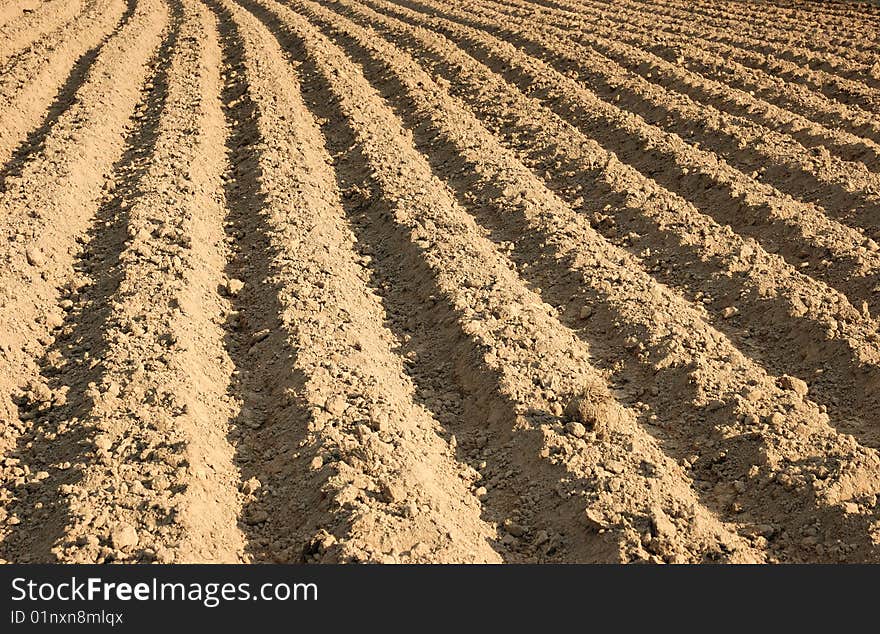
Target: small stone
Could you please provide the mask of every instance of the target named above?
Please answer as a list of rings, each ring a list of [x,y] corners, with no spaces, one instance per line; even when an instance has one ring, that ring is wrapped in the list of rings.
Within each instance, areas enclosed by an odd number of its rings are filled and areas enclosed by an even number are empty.
[[[570,422],[565,425],[565,431],[569,434],[578,438],[581,438],[585,436],[587,431],[585,426],[578,422]]]
[[[737,307],[731,306],[727,306],[722,311],[722,316],[724,319],[728,319],[736,315],[739,311]]]
[[[651,510],[651,521],[654,534],[662,538],[670,539],[675,536],[677,530],[675,525],[661,508],[656,507]]]
[[[382,483],[381,490],[383,496],[386,502],[391,503],[399,503],[405,501],[407,497],[406,489],[400,484],[395,482],[386,482],[388,481]]]
[[[707,411],[712,412],[717,411],[723,409],[725,405],[724,401],[717,399],[712,399],[707,404]]]
[[[31,266],[40,267],[44,265],[46,261],[46,257],[39,249],[34,246],[31,246],[26,249],[25,253],[27,261]]]
[[[175,559],[175,554],[173,550],[169,548],[165,547],[160,547],[156,552],[156,562],[166,564],[173,563]]]
[[[808,385],[802,380],[796,377],[784,375],[779,380],[780,387],[787,390],[793,391],[801,397],[805,397],[808,392]]]
[[[95,438],[94,443],[97,449],[105,451],[109,451],[112,445],[112,441],[109,437],[101,435]]]
[[[603,514],[595,509],[587,508],[583,515],[583,520],[588,529],[595,530],[599,530],[605,528],[605,522]]]
[[[593,313],[593,309],[589,306],[583,306],[579,312],[579,318],[583,320],[584,319],[588,319]]]
[[[608,471],[614,474],[621,474],[625,469],[624,465],[620,462],[615,460],[609,460],[604,464],[604,468]]]
[[[507,533],[515,537],[521,537],[527,533],[527,529],[526,528],[510,519],[506,519],[503,523],[503,527]]]
[[[873,78],[880,81],[880,60],[878,60],[870,67],[870,73]]]
[[[851,502],[846,502],[843,506],[845,514],[859,514],[859,508],[858,504]]]
[[[249,525],[254,525],[263,523],[268,520],[268,513],[261,509],[256,509],[245,515],[245,523]]]
[[[226,292],[230,297],[237,297],[244,287],[244,282],[236,278],[232,278],[227,281],[225,286]]]
[[[64,320],[62,316],[54,312],[48,312],[44,317],[45,324],[50,330],[54,330],[59,328],[64,325]]]
[[[246,495],[250,495],[252,494],[261,488],[261,482],[257,478],[253,477],[241,484],[241,491]]]
[[[253,334],[252,339],[252,345],[260,342],[268,338],[271,333],[270,329],[262,329]]]
[[[133,547],[137,545],[139,541],[138,535],[135,527],[127,523],[121,522],[115,526],[111,532],[111,542],[113,547],[120,550]]]
[[[594,386],[588,386],[570,400],[564,409],[565,416],[572,422],[579,423],[589,430],[601,433],[608,424],[617,420],[619,415],[613,404],[601,388]]]
[[[753,402],[757,402],[763,399],[766,395],[764,391],[759,388],[750,388],[745,390],[744,396],[748,401]]]
[[[779,426],[783,425],[785,421],[785,417],[779,412],[775,412],[769,416],[768,421],[771,425],[775,426]]]
[[[339,416],[344,412],[347,406],[347,402],[344,396],[337,394],[327,399],[324,407],[332,416]]]
[[[323,466],[323,460],[321,456],[316,456],[311,460],[310,465],[311,470],[320,470]]]
[[[35,382],[31,387],[31,393],[32,395],[31,400],[35,403],[43,403],[50,402],[53,397],[53,392],[46,384],[39,382]]]
[[[389,415],[383,411],[380,411],[373,413],[368,423],[371,429],[378,432],[386,431],[389,425],[390,419]]]
[[[486,487],[482,486],[480,486],[474,492],[477,498],[481,499],[487,496],[488,491],[487,491]]]

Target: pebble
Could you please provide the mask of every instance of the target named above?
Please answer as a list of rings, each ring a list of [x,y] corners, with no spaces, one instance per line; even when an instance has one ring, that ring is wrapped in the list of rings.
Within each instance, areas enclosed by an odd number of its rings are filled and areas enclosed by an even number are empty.
[[[316,456],[311,460],[310,465],[311,470],[320,470],[323,466],[323,460],[321,456]]]
[[[727,320],[735,315],[740,311],[736,307],[732,306],[728,306],[722,310],[722,317]]]
[[[254,525],[263,523],[268,520],[268,513],[265,511],[260,509],[256,509],[246,515],[245,522],[249,525]]]
[[[507,533],[515,537],[521,537],[527,533],[527,529],[523,526],[517,523],[510,519],[506,519],[503,523],[503,527]]]
[[[787,390],[793,391],[801,397],[805,397],[808,392],[808,386],[806,382],[796,377],[785,375],[779,378],[779,386]]]
[[[236,297],[241,292],[244,287],[244,282],[236,278],[232,278],[227,281],[225,286],[227,294],[231,297]]]
[[[615,460],[609,460],[604,464],[604,468],[608,471],[614,474],[621,474],[625,469],[624,465],[620,462]]]
[[[589,430],[600,432],[602,427],[612,420],[615,414],[613,407],[603,395],[594,393],[586,389],[582,394],[576,396],[569,401],[564,409],[565,414],[571,422],[579,423]]]
[[[44,265],[46,261],[45,255],[41,251],[35,247],[31,246],[26,249],[25,253],[27,261],[31,266],[39,267]]]
[[[584,306],[580,309],[579,316],[580,319],[588,319],[593,313],[592,308],[588,306]]]
[[[658,537],[669,539],[675,536],[677,530],[675,525],[661,508],[656,507],[651,510],[651,521],[654,532]]]
[[[406,489],[398,483],[394,482],[384,482],[381,486],[382,495],[387,503],[399,503],[405,501],[407,497]]]
[[[769,416],[768,422],[772,425],[777,426],[781,426],[785,421],[785,417],[779,412],[775,412]]]
[[[587,527],[593,530],[598,530],[605,527],[605,522],[603,514],[595,509],[587,508],[583,515],[583,520]]]
[[[324,408],[332,415],[339,416],[344,412],[347,406],[347,400],[341,395],[337,394],[330,397],[326,400]]]
[[[53,391],[45,384],[40,382],[36,382],[31,386],[32,398],[33,402],[40,403],[50,402],[53,397]]]
[[[488,492],[486,488],[487,487],[481,486],[475,490],[475,495],[480,499],[485,498]]]
[[[587,431],[585,426],[578,422],[570,422],[565,425],[565,431],[571,435],[576,437],[581,438],[585,436]]]
[[[112,440],[106,436],[99,436],[93,441],[97,449],[107,451],[111,448],[112,444]]]
[[[252,494],[261,488],[261,482],[256,478],[250,478],[241,485],[241,491],[246,495],[250,495]]]
[[[111,542],[114,548],[119,549],[131,548],[138,544],[139,538],[135,527],[130,524],[124,522],[120,522],[111,530]]]
[[[62,317],[58,314],[54,312],[48,312],[44,317],[45,324],[49,329],[53,330],[59,328],[64,325],[64,321]]]

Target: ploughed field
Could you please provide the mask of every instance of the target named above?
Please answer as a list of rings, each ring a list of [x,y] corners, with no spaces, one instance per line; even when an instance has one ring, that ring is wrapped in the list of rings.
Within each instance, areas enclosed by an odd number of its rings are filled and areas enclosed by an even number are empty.
[[[0,0],[0,559],[12,562],[877,562],[880,558],[880,7],[874,2],[759,0]]]

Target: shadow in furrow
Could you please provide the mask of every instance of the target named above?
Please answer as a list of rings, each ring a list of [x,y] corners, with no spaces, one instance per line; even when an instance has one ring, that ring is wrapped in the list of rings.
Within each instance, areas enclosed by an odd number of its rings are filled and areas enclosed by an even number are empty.
[[[685,243],[674,230],[664,230],[629,202],[630,192],[612,189],[603,176],[604,161],[590,154],[591,162],[567,151],[548,131],[511,108],[498,107],[496,101],[477,102],[464,82],[455,81],[461,70],[408,34],[388,37],[385,27],[377,26],[377,31],[401,47],[428,61],[425,68],[434,76],[439,75],[450,81],[448,91],[469,105],[477,118],[555,193],[585,217],[596,232],[641,260],[655,278],[697,304],[707,297],[714,298],[711,306],[716,315],[711,324],[729,337],[742,351],[778,376],[789,373],[811,383],[811,398],[827,407],[829,415],[840,431],[853,434],[869,446],[880,447],[880,437],[871,424],[878,375],[862,371],[858,353],[842,339],[827,339],[822,325],[812,320],[790,316],[789,301],[783,297],[759,297],[755,292],[743,293],[742,284],[734,277],[723,277],[713,272],[727,271],[729,264],[723,256],[706,258],[704,246]],[[733,321],[717,317],[725,307],[734,305],[741,311]],[[674,257],[675,267],[666,269],[663,264]],[[586,151],[577,144],[572,152],[581,153]],[[366,24],[364,17],[355,17],[355,21]],[[653,256],[643,257],[646,246]]]
[[[483,25],[475,22],[470,25],[502,37],[529,55],[543,60],[567,76],[574,69],[579,75],[578,81],[587,85],[599,98],[618,107],[623,111],[639,115],[646,123],[676,135],[691,147],[697,145],[722,157],[733,167],[742,171],[763,170],[761,181],[798,200],[814,203],[822,207],[829,215],[850,226],[865,229],[874,233],[873,237],[879,238],[880,205],[866,193],[848,190],[838,183],[823,180],[795,162],[779,165],[749,144],[742,143],[736,135],[728,133],[722,128],[707,129],[698,121],[692,119],[673,108],[646,98],[637,91],[617,83],[573,57],[566,59],[548,48],[528,38],[517,35],[506,29],[488,29]],[[666,188],[684,194],[688,191],[704,191],[696,188],[705,184],[698,173],[690,173],[690,180],[677,170],[656,171],[652,176]],[[620,159],[631,163],[642,173],[656,169],[656,159],[641,149],[635,148]],[[588,44],[583,46],[604,57],[611,57],[612,53]],[[817,162],[821,160],[822,152],[820,148],[815,148],[810,152]],[[732,122],[738,126],[749,130],[739,122]],[[496,73],[501,65],[496,65]]]
[[[849,78],[835,75],[834,70],[817,69],[797,59],[781,60],[778,55],[779,51],[771,52],[756,50],[748,44],[720,36],[709,38],[707,33],[700,34],[691,29],[664,24],[665,17],[660,16],[660,20],[654,24],[666,38],[673,38],[684,43],[696,40],[703,40],[713,53],[730,56],[745,67],[765,72],[781,81],[809,86],[813,90],[834,101],[844,104],[853,104],[873,113],[880,112],[880,105],[871,88]],[[571,12],[570,8],[553,0],[525,0],[534,5],[555,11]],[[820,71],[819,76],[804,73],[804,65],[812,71]],[[791,68],[789,64],[794,64],[797,68]]]
[[[27,158],[42,148],[47,138],[61,117],[75,101],[76,93],[85,82],[94,63],[101,50],[109,39],[129,22],[136,8],[137,0],[126,0],[127,7],[115,29],[106,35],[99,44],[82,54],[76,62],[48,109],[40,125],[29,133],[26,139],[17,146],[10,158],[0,170],[0,193],[6,190],[6,180],[20,176],[27,162]]]
[[[750,201],[751,194],[736,191],[736,187],[716,180],[711,171],[684,166],[675,154],[634,135],[625,124],[629,120],[597,122],[568,100],[560,99],[557,90],[535,82],[528,72],[508,64],[504,59],[481,44],[466,43],[465,38],[449,34],[451,40],[465,52],[528,96],[536,99],[555,114],[573,125],[643,176],[692,204],[697,211],[721,225],[728,225],[741,236],[751,237],[771,252],[778,253],[790,266],[799,267],[808,255],[816,263],[829,255],[824,248],[812,245],[808,238],[797,237],[795,229],[775,218],[772,206],[765,200]],[[873,312],[880,310],[880,299],[872,292],[880,279],[877,273],[861,273],[861,264],[856,258],[838,256],[831,267],[811,266],[810,273],[827,284],[841,291],[856,305],[867,300]],[[393,0],[396,4],[462,25],[518,47],[521,54],[533,51],[537,45],[510,34],[500,27],[491,29],[480,23],[435,10],[412,0]],[[552,55],[545,62],[566,76],[566,66]],[[868,228],[870,234],[877,228],[866,220],[858,223]]]
[[[145,93],[135,111],[133,128],[126,138],[124,152],[113,168],[115,187],[104,192],[104,198],[74,266],[74,278],[66,288],[66,300],[73,303],[40,363],[41,377],[36,384],[22,386],[23,395],[19,400],[20,418],[28,423],[28,429],[20,438],[11,456],[30,469],[30,475],[14,485],[15,499],[8,509],[20,519],[0,545],[0,556],[16,563],[36,563],[57,561],[53,547],[62,539],[73,516],[66,490],[82,480],[85,468],[96,459],[92,444],[96,430],[88,421],[95,402],[92,387],[100,384],[103,371],[101,363],[110,345],[104,333],[113,323],[113,297],[125,275],[124,264],[119,260],[128,240],[128,208],[139,195],[138,185],[157,143],[159,120],[167,98],[167,77],[181,13],[178,3],[174,1],[172,26],[151,62],[153,69],[153,89]],[[52,399],[41,398],[47,389],[52,392]]]
[[[782,109],[781,117],[785,117],[785,112],[803,115],[803,105],[784,96],[774,95],[772,90],[768,90],[731,70],[727,67],[714,67],[697,53],[663,41],[649,41],[644,38],[644,31],[625,23],[621,24],[618,15],[616,28],[626,45],[697,74],[697,81],[704,79],[744,92],[754,91],[754,96]],[[637,65],[624,54],[616,53],[606,45],[590,42],[590,46],[598,47],[603,54],[610,56],[648,80],[680,93],[690,95],[697,101],[708,103],[734,116],[742,117],[759,125],[765,125],[775,117],[759,106],[757,110],[753,106],[740,103],[730,94],[730,99],[718,97],[714,89],[662,71],[660,75],[653,75],[653,61]],[[874,171],[880,168],[880,150],[871,144],[867,144],[860,140],[842,141],[831,141],[825,135],[806,128],[802,129],[793,121],[777,121],[771,124],[778,130],[795,138],[806,147],[825,146],[845,160],[862,161]],[[838,128],[859,137],[877,142],[880,138],[870,125],[856,123],[838,115],[820,111],[806,116],[809,121],[831,129]],[[568,14],[543,14],[536,19],[539,24],[566,31],[570,39],[577,41],[575,32]],[[522,18],[527,9],[523,6],[502,10]],[[586,26],[596,24],[596,18],[586,14]],[[599,23],[601,32],[608,26]]]
[[[313,417],[303,396],[308,378],[296,365],[297,350],[292,347],[287,328],[280,317],[285,311],[281,298],[291,290],[279,280],[280,272],[276,266],[280,255],[271,244],[271,231],[266,214],[266,193],[262,190],[260,161],[263,142],[257,125],[258,109],[250,95],[242,60],[246,53],[243,41],[229,12],[214,0],[204,0],[218,17],[225,78],[221,96],[230,131],[226,141],[230,168],[223,182],[228,210],[226,233],[234,249],[226,270],[227,277],[244,281],[244,289],[231,300],[233,309],[227,321],[226,347],[235,367],[229,393],[242,407],[231,424],[230,441],[236,448],[235,459],[244,482],[256,477],[262,484],[257,500],[244,503],[239,524],[246,538],[245,552],[253,562],[304,562],[310,539],[321,529],[327,529],[341,537],[348,531],[348,526],[340,526],[322,489],[326,473],[308,467],[313,455],[304,450]]]
[[[417,357],[403,366],[416,387],[415,399],[440,422],[445,432],[463,440],[456,449],[458,460],[466,464],[485,459],[493,486],[482,501],[484,518],[488,523],[523,515],[536,532],[546,529],[551,541],[533,545],[525,541],[507,545],[497,541],[491,545],[506,561],[525,562],[533,561],[604,562],[616,561],[619,545],[614,531],[602,534],[585,531],[580,520],[586,504],[584,498],[562,496],[546,483],[569,481],[573,490],[595,491],[596,483],[538,457],[544,442],[541,426],[557,422],[551,413],[519,407],[500,391],[505,380],[484,361],[485,345],[461,330],[463,316],[440,286],[420,247],[413,243],[406,227],[395,223],[389,195],[372,175],[372,167],[324,75],[302,41],[273,14],[251,0],[237,0],[263,22],[300,67],[305,103],[317,117],[326,121],[322,128],[330,155],[338,157],[336,176],[350,224],[362,254],[372,257],[371,288],[380,299],[388,317],[386,325],[402,343],[398,353],[405,355],[415,352]],[[455,391],[461,408],[452,412],[438,402],[435,392],[438,386]]]
[[[370,83],[387,100],[406,128],[412,132],[415,144],[429,162],[436,176],[451,187],[460,205],[470,211],[495,243],[507,242],[515,246],[509,257],[518,265],[527,282],[547,304],[567,307],[558,318],[588,344],[597,363],[611,371],[614,384],[658,388],[656,396],[644,391],[634,396],[651,406],[640,417],[641,425],[655,436],[663,449],[681,463],[699,446],[703,449],[700,458],[693,466],[693,476],[697,481],[696,492],[702,503],[725,519],[775,527],[775,537],[790,530],[786,551],[812,561],[837,561],[837,554],[804,550],[798,543],[802,524],[779,509],[811,509],[821,525],[830,528],[829,540],[844,539],[867,559],[876,556],[870,525],[874,516],[846,516],[839,507],[829,507],[808,487],[790,490],[775,481],[765,481],[762,486],[750,486],[738,497],[746,515],[732,518],[729,503],[715,496],[711,485],[743,478],[742,465],[757,465],[762,473],[770,474],[765,437],[755,434],[727,438],[721,431],[731,413],[725,409],[713,411],[709,406],[693,405],[704,400],[692,366],[656,368],[641,363],[633,354],[626,353],[622,332],[606,326],[625,318],[603,293],[584,285],[572,255],[559,258],[545,243],[547,237],[533,231],[516,206],[504,207],[495,202],[504,198],[504,184],[482,180],[478,166],[464,158],[438,125],[417,114],[419,108],[407,96],[408,88],[393,74],[373,59],[373,54],[343,32],[334,32],[331,37],[359,64]],[[576,307],[590,305],[595,311],[585,328]],[[817,456],[811,463],[835,466],[835,455]],[[651,340],[650,334],[644,327],[630,333],[637,340]],[[657,433],[659,427],[671,433]]]

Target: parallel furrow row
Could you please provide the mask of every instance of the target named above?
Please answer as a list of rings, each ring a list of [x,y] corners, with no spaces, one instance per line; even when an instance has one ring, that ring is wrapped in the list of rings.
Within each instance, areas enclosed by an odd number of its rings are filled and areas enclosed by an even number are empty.
[[[827,483],[826,494],[809,493],[811,507],[838,529],[849,524],[846,533],[859,544],[839,547],[834,556],[851,548],[871,553],[873,546],[860,535],[866,528],[855,526],[870,519],[871,512],[859,519],[845,520],[835,501],[844,490],[844,496],[869,494],[874,485],[863,481],[867,488],[856,493],[852,487],[853,477],[849,470],[855,467],[859,474],[855,479],[860,480],[869,473],[854,465],[871,465],[876,458],[874,453],[855,448],[851,438],[837,435],[828,424],[828,417],[807,401],[797,404],[778,387],[774,380],[738,352],[724,336],[708,327],[687,303],[664,290],[643,274],[637,273],[638,267],[625,253],[610,246],[529,173],[510,152],[496,144],[475,119],[468,120],[467,111],[453,107],[443,92],[409,57],[375,40],[368,32],[353,26],[311,3],[296,3],[297,10],[327,29],[333,38],[361,63],[368,78],[375,83],[386,98],[406,94],[421,121],[429,120],[438,127],[448,122],[443,134],[465,134],[466,141],[460,138],[454,148],[474,163],[473,172],[486,179],[485,192],[503,196],[504,201],[496,214],[480,217],[492,234],[503,233],[501,242],[537,233],[538,243],[554,247],[555,252],[547,255],[559,269],[572,271],[571,289],[586,285],[594,290],[585,297],[599,310],[609,310],[608,318],[620,331],[622,347],[616,351],[618,359],[624,359],[635,350],[644,350],[645,358],[664,359],[677,369],[666,376],[672,385],[697,382],[699,392],[692,403],[699,406],[702,397],[720,404],[692,414],[695,423],[706,423],[707,411],[711,423],[699,427],[705,435],[701,440],[715,446],[713,435],[729,425],[757,425],[761,432],[745,434],[763,446],[768,458],[766,469],[772,473],[765,479],[759,478],[752,484],[769,487],[754,498],[745,493],[740,506],[750,505],[756,516],[767,510],[762,508],[764,500],[781,495],[773,488],[791,476],[776,474],[774,470],[787,460],[797,463],[796,472],[802,468],[803,458],[794,457],[805,451],[815,451],[830,441],[844,453],[861,452],[862,458],[845,459],[844,471]],[[691,338],[703,338],[690,359],[679,364],[670,360],[665,338],[669,332],[689,332]],[[783,403],[792,424],[777,430],[771,425],[761,424],[760,407],[778,407]],[[783,556],[796,558],[799,545],[793,542],[798,520],[794,520],[774,550]],[[741,441],[732,440],[724,455],[743,458],[756,447],[735,434]],[[687,441],[694,441],[694,434],[681,429],[681,434],[670,444],[680,452]],[[657,411],[663,413],[676,409],[666,396],[676,391],[667,387],[658,391],[667,399]],[[495,216],[509,216],[511,211],[520,211],[528,224],[505,221]],[[741,394],[751,393],[755,404],[767,399],[776,405],[757,405],[753,411]],[[790,434],[802,424],[816,432],[806,432],[806,445],[799,433]],[[753,455],[739,463],[739,468],[747,469],[757,464]],[[684,367],[705,369],[708,373],[685,371],[687,378],[675,375]],[[644,297],[657,298],[657,306],[645,307]],[[742,364],[729,375],[723,370],[731,363]],[[747,387],[749,382],[761,386],[757,396]],[[765,420],[783,421],[785,416],[773,417],[764,412]],[[741,416],[730,420],[731,411],[741,410]],[[649,375],[656,376],[659,368],[653,363]],[[515,363],[504,367],[505,372],[515,372]],[[819,470],[823,472],[834,462],[833,458]],[[673,305],[668,315],[660,306]],[[410,128],[414,135],[418,129],[414,122]],[[612,264],[604,269],[602,261]],[[815,441],[814,450],[806,449]],[[437,136],[427,131],[427,138]],[[533,278],[534,289],[540,288]],[[547,392],[559,394],[550,388]]]
[[[77,91],[85,80],[101,46],[107,39],[116,25],[123,26],[130,20],[135,4],[133,0],[89,0],[85,9],[72,24],[64,28],[63,32],[47,36],[14,61],[0,76],[0,118],[3,122],[0,132],[0,188],[10,189],[12,177],[21,171],[29,154],[41,145],[66,108],[70,106]]]
[[[567,28],[592,31],[632,45],[684,68],[737,89],[743,93],[830,127],[839,127],[855,135],[880,142],[880,127],[875,116],[856,105],[841,103],[797,82],[787,82],[759,68],[746,66],[736,61],[732,51],[710,41],[698,38],[671,40],[668,35],[658,37],[654,35],[654,21],[620,6],[610,8],[606,5],[591,6],[589,11],[572,11],[559,8],[538,7],[524,0],[516,0],[513,6],[523,6],[538,23],[550,20],[553,24]],[[755,108],[758,115],[767,109],[759,101]],[[737,113],[746,116],[753,113],[747,111]],[[607,16],[616,16],[613,22]]]
[[[693,6],[689,3],[686,8],[665,3],[661,6],[653,3],[639,0],[631,0],[638,3],[640,11],[663,18],[670,25],[676,27],[695,27],[708,34],[711,39],[736,47],[741,50],[795,64],[843,78],[874,88],[880,87],[880,82],[872,75],[870,67],[873,61],[867,62],[869,55],[859,56],[855,49],[850,48],[847,55],[860,57],[856,60],[848,59],[829,50],[825,47],[809,47],[799,46],[795,43],[786,43],[776,40],[768,33],[757,34],[747,27],[734,28],[714,24],[710,21],[695,19]],[[813,41],[823,42],[822,37]]]
[[[491,546],[496,530],[480,519],[480,505],[471,485],[477,473],[460,465],[428,409],[416,402],[402,359],[394,352],[400,344],[386,327],[380,299],[367,290],[367,257],[357,254],[358,240],[347,225],[348,196],[341,192],[340,167],[325,150],[321,131],[301,100],[299,79],[275,39],[252,15],[228,2],[216,3],[229,62],[227,108],[235,127],[230,146],[233,168],[226,193],[231,207],[229,234],[238,251],[230,266],[230,275],[239,275],[245,286],[236,293],[229,322],[231,354],[238,368],[234,389],[242,402],[236,425],[237,454],[248,499],[243,516],[253,561],[501,561]]]
[[[296,13],[275,3],[242,3],[272,27],[296,60],[303,60],[303,72],[323,78],[325,95],[317,94],[313,103],[329,121],[323,132],[336,138],[339,148],[355,146],[368,189],[361,229],[377,245],[387,245],[374,261],[387,262],[395,253],[412,277],[383,284],[392,304],[430,301],[451,338],[439,341],[454,356],[456,375],[467,400],[477,399],[485,409],[488,436],[481,434],[487,461],[507,466],[507,475],[493,480],[483,505],[504,508],[513,503],[518,511],[512,523],[540,529],[540,543],[562,537],[555,556],[574,561],[600,561],[656,557],[672,560],[751,557],[739,539],[720,524],[693,498],[681,468],[662,454],[654,441],[636,426],[632,413],[615,404],[601,376],[588,361],[589,349],[554,317],[555,312],[521,282],[512,264],[486,237],[412,144],[412,133],[402,129],[399,120],[348,56],[301,18],[300,12],[319,22],[317,5],[297,5]],[[565,433],[560,416],[566,395],[581,394],[585,408],[591,409],[595,430],[575,436]],[[431,80],[411,62],[394,73],[410,78],[408,89],[431,85]],[[487,169],[524,169],[500,147],[485,164]],[[390,67],[404,62],[405,58],[382,46]],[[398,288],[411,289],[417,298],[400,297]],[[638,466],[644,462],[653,465],[650,476]],[[361,31],[359,41],[375,40]],[[622,469],[630,475],[625,479],[616,476]],[[512,540],[511,548],[528,548]],[[513,535],[523,533],[507,524]]]
[[[27,512],[39,516],[58,506],[53,499],[39,500],[47,477],[75,480],[77,468],[67,458],[52,466],[53,475],[44,469],[35,472],[28,462],[35,446],[69,447],[73,459],[81,453],[81,429],[62,420],[57,428],[42,423],[40,412],[67,400],[67,389],[49,390],[42,372],[46,365],[63,364],[64,354],[47,355],[61,331],[75,328],[64,311],[73,309],[73,302],[87,281],[83,274],[74,270],[93,219],[102,207],[106,187],[113,182],[114,165],[125,153],[125,127],[138,101],[148,73],[147,62],[160,43],[169,13],[157,0],[141,0],[128,23],[109,40],[98,55],[84,83],[77,89],[75,103],[61,115],[39,151],[29,157],[19,176],[0,196],[0,208],[5,209],[0,229],[4,275],[0,298],[0,332],[4,332],[0,353],[4,361],[0,366],[0,414],[4,422],[0,447],[3,456],[4,529],[13,531],[3,541],[4,558],[18,552],[17,560],[46,560],[52,558],[55,539],[64,526],[57,524],[36,531],[18,515]],[[71,433],[71,442],[54,442],[58,436]],[[20,501],[13,512],[8,511],[11,496]],[[78,349],[78,354],[87,355],[89,350]]]
[[[576,17],[561,15],[545,28],[551,36],[570,40],[573,47],[585,53],[584,65],[591,57],[597,61],[594,67],[604,76],[623,81],[625,86],[634,84],[627,74],[632,72],[646,81],[637,83],[643,93],[652,89],[655,94],[648,96],[651,106],[657,110],[655,118],[662,121],[670,107],[679,104],[685,109],[697,105],[689,100],[683,104],[681,98],[674,94],[657,94],[652,84],[689,97],[710,110],[700,118],[720,121],[706,133],[725,134],[716,127],[731,122],[741,127],[750,121],[762,127],[754,134],[759,138],[767,127],[791,137],[809,148],[825,148],[847,161],[862,161],[875,172],[880,171],[880,145],[870,139],[818,125],[797,113],[781,109],[759,99],[746,92],[702,76],[683,67],[679,59],[673,63],[650,51],[621,41],[619,29],[589,22],[581,16]],[[493,9],[513,18],[525,31],[537,34],[544,30],[536,22],[533,8],[525,2],[515,1],[507,3],[490,2]],[[752,146],[753,138],[740,139],[741,147]],[[855,166],[856,174],[862,166]],[[803,153],[803,148],[797,148],[797,152]]]
[[[751,68],[761,70],[787,82],[806,85],[828,97],[846,104],[855,104],[873,113],[880,112],[877,90],[863,82],[805,65],[756,50],[728,38],[710,37],[706,31],[695,27],[690,22],[670,23],[659,15],[651,15],[650,31],[657,34],[657,39],[671,37],[685,49],[693,39],[700,45]],[[528,0],[534,5],[551,9],[589,13],[592,0]],[[621,6],[634,13],[647,13],[641,5],[624,2]]]
[[[84,8],[85,0],[47,0],[42,2],[38,10],[25,12],[20,19],[4,24],[0,24],[0,68],[4,67],[9,59],[29,47],[43,35],[51,32],[57,28],[70,22]]]

